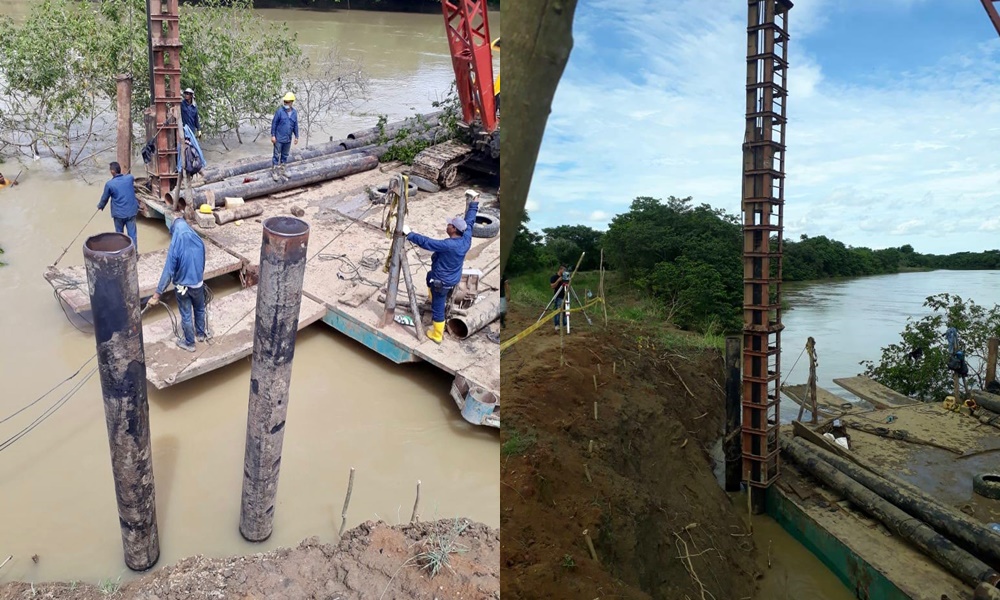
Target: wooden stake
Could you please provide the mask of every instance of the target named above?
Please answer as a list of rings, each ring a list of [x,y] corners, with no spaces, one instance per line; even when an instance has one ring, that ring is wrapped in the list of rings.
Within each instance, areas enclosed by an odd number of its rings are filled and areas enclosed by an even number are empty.
[[[342,511],[342,523],[338,536],[342,537],[346,527],[346,516],[352,493],[355,472],[355,468],[350,468],[349,483]]]
[[[421,483],[418,479],[417,486],[416,497],[410,522],[414,523],[419,521],[419,511],[420,493],[420,489]]]
[[[598,374],[601,374],[601,364],[599,363],[597,364]]]
[[[593,377],[594,387],[596,392],[598,390],[598,386],[597,377],[595,374]]]
[[[598,419],[598,405],[597,401],[594,401],[593,405],[594,409],[594,420],[597,421]]]
[[[584,468],[586,479],[587,477],[588,482],[592,483],[592,478],[589,472],[588,464],[584,464]]]
[[[592,559],[596,562],[600,562],[597,556],[595,548],[589,535],[588,530],[585,529],[582,534],[585,539]]]
[[[616,374],[616,362],[613,362],[613,374]]]
[[[592,455],[593,453],[593,448],[594,444],[593,440],[590,440],[589,443],[588,450],[588,454]]]
[[[988,347],[986,367],[986,383],[996,380],[996,371],[998,355],[998,348],[1000,348],[1000,338],[994,337],[988,338]]]

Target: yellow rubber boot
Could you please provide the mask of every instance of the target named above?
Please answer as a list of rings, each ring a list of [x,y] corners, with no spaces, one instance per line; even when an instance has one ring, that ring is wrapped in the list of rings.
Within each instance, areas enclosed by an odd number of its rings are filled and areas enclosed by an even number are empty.
[[[432,327],[426,331],[426,336],[436,343],[441,344],[443,340],[445,322],[432,322]]]

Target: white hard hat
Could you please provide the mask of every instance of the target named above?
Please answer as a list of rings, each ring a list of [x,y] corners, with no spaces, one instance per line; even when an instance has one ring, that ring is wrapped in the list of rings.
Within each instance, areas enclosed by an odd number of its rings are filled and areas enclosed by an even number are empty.
[[[194,90],[190,88],[186,88],[183,92],[183,94],[189,94],[194,95]]]
[[[478,197],[481,193],[477,191],[472,189],[468,189],[464,192],[466,196]]]

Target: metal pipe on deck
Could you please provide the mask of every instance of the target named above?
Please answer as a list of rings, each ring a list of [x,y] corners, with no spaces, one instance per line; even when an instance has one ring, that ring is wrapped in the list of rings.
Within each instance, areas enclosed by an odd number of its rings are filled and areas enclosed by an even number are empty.
[[[964,582],[974,587],[984,582],[996,587],[1000,582],[1000,574],[984,562],[959,547],[955,543],[926,524],[885,499],[820,458],[818,454],[803,445],[783,437],[780,441],[781,449],[804,469],[832,489],[842,494],[856,506],[880,521],[894,533],[918,548],[932,559]]]
[[[261,171],[270,170],[272,163],[272,157],[255,157],[204,170],[202,176],[205,184],[215,184],[229,178]],[[366,153],[367,148],[359,148],[351,150],[344,150],[340,145],[340,140],[330,143],[291,152],[289,156],[289,164],[312,160],[347,156]]]
[[[983,408],[995,413],[1000,413],[1000,396],[983,391],[977,390],[973,390],[971,394],[976,403]]]
[[[261,252],[249,401],[240,525],[240,532],[247,540],[257,542],[266,540],[272,532],[293,358],[307,257],[306,253],[310,229],[308,223],[293,217],[278,216],[264,220]]]
[[[246,183],[234,183],[226,186],[197,188],[193,192],[194,205],[208,204],[212,206],[223,206],[225,197],[239,197],[246,200],[329,180],[348,176],[376,168],[380,161],[375,157],[362,154],[311,163],[293,164],[286,165],[286,178],[275,181],[269,177]]]
[[[457,315],[448,320],[447,325],[448,331],[459,339],[466,339],[498,319],[500,312],[500,304],[499,295],[490,295],[475,304],[463,315]]]
[[[144,357],[136,249],[128,236],[116,233],[103,233],[86,239],[83,249],[92,309],[100,375],[125,562],[130,569],[141,572],[156,564],[160,554],[157,528],[146,381],[146,366]]]
[[[953,509],[934,500],[922,491],[911,486],[902,487],[877,474],[819,447],[795,438],[787,443],[797,447],[805,454],[813,454],[900,508],[912,514],[962,545],[965,549],[980,556],[987,557],[996,564],[1000,564],[1000,535],[990,530],[984,525]]]

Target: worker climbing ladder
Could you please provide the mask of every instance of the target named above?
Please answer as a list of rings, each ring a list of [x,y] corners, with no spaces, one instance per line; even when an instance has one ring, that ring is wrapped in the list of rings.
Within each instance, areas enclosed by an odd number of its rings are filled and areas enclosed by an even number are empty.
[[[154,193],[159,198],[168,200],[173,208],[179,194],[180,174],[178,167],[179,142],[183,141],[183,127],[180,114],[181,94],[181,80],[180,53],[182,46],[179,35],[179,0],[147,0],[148,39],[152,108],[147,118],[147,141],[151,136],[155,141],[155,152],[151,174],[154,185]]]
[[[379,327],[383,328],[395,321],[406,325],[406,317],[395,315],[397,303],[399,280],[401,271],[407,292],[413,323],[413,332],[417,339],[423,341],[420,331],[421,317],[417,301],[416,293],[406,253],[404,230],[407,207],[409,179],[406,175],[395,175],[391,181],[386,196],[386,210],[382,225],[387,234],[391,235],[393,240],[390,253],[383,270],[389,275],[387,287],[384,312]]]
[[[742,210],[743,214],[744,308],[742,412],[742,448],[744,477],[750,487],[751,505],[757,514],[764,511],[765,490],[777,479],[779,473],[780,377],[781,299],[785,137],[787,84],[787,16],[792,4],[789,0],[748,0],[746,126],[744,150]]]

